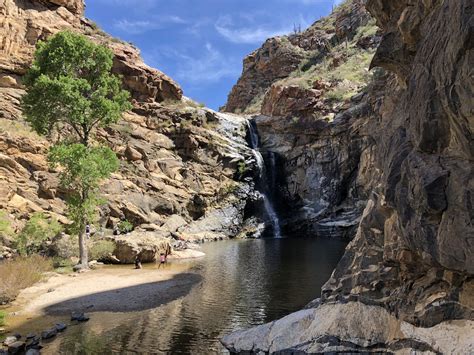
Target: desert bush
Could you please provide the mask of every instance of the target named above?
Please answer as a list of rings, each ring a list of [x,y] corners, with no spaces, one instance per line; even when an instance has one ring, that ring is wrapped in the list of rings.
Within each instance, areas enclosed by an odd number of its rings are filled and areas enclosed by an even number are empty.
[[[134,227],[134,225],[130,222],[127,220],[123,220],[118,223],[118,227],[119,231],[123,234],[129,233],[129,232],[133,231]]]
[[[13,235],[14,233],[12,226],[11,228],[11,223],[7,216],[7,213],[4,211],[0,211],[0,244],[7,244],[7,241],[9,241]]]
[[[0,303],[5,303],[14,300],[22,289],[29,287],[41,280],[44,273],[53,269],[51,260],[45,258],[37,255],[35,255],[28,257],[20,257],[0,263]]]
[[[43,213],[34,213],[25,226],[16,238],[16,247],[21,255],[30,255],[39,252],[43,242],[56,236],[62,231],[62,227],[56,220],[52,219],[48,220]]]
[[[105,258],[113,253],[115,249],[115,243],[111,241],[107,240],[101,240],[94,242],[90,247],[89,254],[90,252],[90,260],[100,260]]]
[[[6,323],[6,312],[1,310],[0,311],[0,327],[4,326]]]

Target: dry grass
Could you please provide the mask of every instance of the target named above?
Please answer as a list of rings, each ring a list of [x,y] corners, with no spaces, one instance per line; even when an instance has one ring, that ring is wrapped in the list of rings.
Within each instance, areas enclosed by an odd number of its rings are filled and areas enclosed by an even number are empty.
[[[0,133],[7,133],[16,136],[24,137],[37,140],[38,139],[43,139],[36,133],[24,122],[5,119],[1,118],[0,121]]]
[[[0,263],[0,303],[9,302],[15,299],[21,290],[31,286],[41,280],[45,272],[53,270],[51,261],[40,256],[35,255],[30,257],[21,257]]]

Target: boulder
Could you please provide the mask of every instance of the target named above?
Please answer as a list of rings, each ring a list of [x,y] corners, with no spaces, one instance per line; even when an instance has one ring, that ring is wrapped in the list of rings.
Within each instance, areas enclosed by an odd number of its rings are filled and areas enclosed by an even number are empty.
[[[59,332],[63,332],[67,329],[67,325],[63,323],[57,323],[55,326],[56,330]]]
[[[163,231],[171,233],[175,232],[182,227],[188,224],[186,220],[182,217],[179,215],[173,215],[168,218],[164,224],[160,227]]]
[[[26,343],[22,341],[17,341],[13,343],[9,345],[8,346],[8,353],[11,354],[18,354],[23,353],[26,347]]]
[[[18,341],[18,338],[15,336],[8,336],[8,338],[7,336],[3,342],[4,345],[7,346],[8,346]]]
[[[307,309],[289,315],[280,320],[256,327],[250,330],[237,332],[223,338],[222,343],[233,353],[356,353],[364,352],[377,353],[396,352],[402,350],[408,352],[423,352],[453,354],[467,354],[473,352],[472,336],[474,329],[474,321],[450,322],[444,322],[435,327],[428,329],[414,326],[398,319],[382,307],[370,306],[355,302],[344,304],[330,304],[322,305],[314,309]]]
[[[58,332],[56,328],[54,328],[56,327],[45,330],[41,333],[41,338],[44,340],[50,339],[56,336]]]
[[[142,263],[146,263],[155,262],[160,252],[164,252],[170,248],[170,239],[168,233],[160,232],[143,232],[135,231],[125,236],[119,237],[114,239],[116,246],[113,253],[122,264],[134,264],[136,256],[140,256]]]
[[[84,322],[90,321],[89,320],[90,318],[86,315],[84,313],[78,312],[74,312],[76,313],[72,313],[71,317],[71,321]]]

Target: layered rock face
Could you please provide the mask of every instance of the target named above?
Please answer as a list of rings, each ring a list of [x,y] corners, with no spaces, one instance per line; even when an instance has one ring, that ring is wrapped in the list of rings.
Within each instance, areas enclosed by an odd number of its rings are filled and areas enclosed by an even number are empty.
[[[276,189],[277,203],[285,235],[308,235],[351,240],[354,236],[371,189],[372,171],[368,168],[374,159],[373,152],[374,141],[367,128],[373,110],[367,93],[367,84],[376,85],[368,71],[370,62],[380,38],[374,21],[364,7],[365,1],[347,1],[331,15],[316,22],[304,32],[269,40],[258,50],[244,60],[244,73],[229,96],[229,100],[225,110],[251,112],[255,110],[262,114],[255,118],[264,153],[276,155],[278,176]],[[290,62],[283,56],[277,56],[277,52],[291,49],[295,54]],[[268,43],[273,43],[273,51],[268,52]],[[254,99],[250,102],[245,95],[253,95]]]
[[[372,191],[359,224],[355,238],[349,245],[342,260],[323,289],[322,298],[308,309],[267,325],[246,332],[236,333],[224,339],[226,346],[233,351],[266,352],[377,352],[472,353],[474,349],[474,304],[473,239],[474,235],[472,194],[474,181],[473,100],[474,83],[470,71],[474,62],[473,37],[473,6],[470,0],[409,1],[367,0],[367,8],[383,30],[383,36],[371,66],[383,67],[389,74],[377,77],[373,86],[368,88],[366,101],[370,106],[368,120],[360,119],[352,120],[351,127],[362,123],[372,142],[366,170],[373,172],[362,185],[371,187]]]
[[[163,73],[144,64],[136,48],[109,36],[101,31],[92,23],[82,17],[84,5],[82,1],[24,1],[0,0],[0,209],[6,211],[15,229],[19,229],[32,212],[43,212],[67,224],[64,199],[67,193],[58,187],[57,172],[50,170],[45,157],[49,144],[47,140],[34,134],[22,121],[19,103],[23,90],[21,79],[31,62],[36,43],[61,30],[77,31],[97,42],[109,46],[115,54],[113,71],[122,76],[124,87],[130,91],[134,107],[120,123],[99,131],[95,138],[111,147],[121,159],[121,169],[103,184],[102,191],[108,202],[101,213],[101,225],[111,227],[124,218],[143,230],[177,233],[186,240],[217,239],[237,235],[242,221],[246,194],[251,187],[234,179],[239,161],[250,158],[250,151],[245,144],[245,119],[217,113],[199,107],[190,100],[183,97],[181,87]],[[227,219],[215,218],[217,213],[226,213]]]

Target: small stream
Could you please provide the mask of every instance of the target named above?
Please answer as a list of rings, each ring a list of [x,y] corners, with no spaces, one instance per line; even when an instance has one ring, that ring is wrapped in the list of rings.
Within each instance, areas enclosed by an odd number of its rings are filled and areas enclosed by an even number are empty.
[[[341,241],[306,238],[273,238],[256,240],[216,242],[204,245],[205,258],[189,262],[190,272],[200,275],[201,281],[185,296],[154,309],[127,313],[90,313],[91,320],[87,323],[71,327],[44,347],[42,354],[88,354],[143,353],[203,354],[227,353],[218,340],[224,335],[236,330],[245,329],[277,319],[302,308],[309,302],[320,295],[321,286],[326,282],[343,253],[345,244]],[[29,321],[28,328],[33,329],[52,319],[38,319]],[[184,266],[171,264],[170,268]]]

